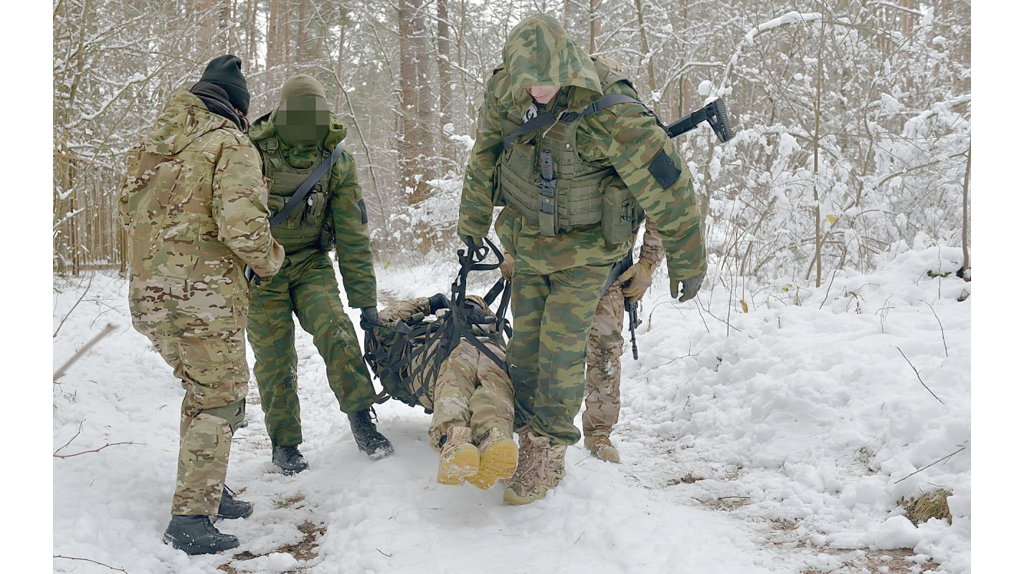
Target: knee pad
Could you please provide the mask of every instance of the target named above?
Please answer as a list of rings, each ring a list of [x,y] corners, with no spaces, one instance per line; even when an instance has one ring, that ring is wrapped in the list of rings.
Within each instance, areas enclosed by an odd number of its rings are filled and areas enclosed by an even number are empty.
[[[243,399],[224,406],[201,410],[196,415],[203,414],[224,419],[230,427],[232,434],[239,428],[244,419],[246,404],[244,399]]]

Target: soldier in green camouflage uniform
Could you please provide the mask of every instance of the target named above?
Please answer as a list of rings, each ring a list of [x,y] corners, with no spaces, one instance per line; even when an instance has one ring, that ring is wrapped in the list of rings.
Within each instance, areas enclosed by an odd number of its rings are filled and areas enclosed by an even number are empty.
[[[237,537],[222,534],[210,523],[210,517],[245,517],[252,512],[250,504],[235,500],[224,489],[232,435],[243,419],[249,375],[243,336],[248,310],[248,287],[242,271],[246,265],[268,278],[276,273],[284,260],[284,249],[271,237],[266,206],[267,192],[261,175],[259,155],[243,133],[249,97],[238,57],[223,56],[212,61],[200,81],[189,90],[177,90],[147,136],[128,153],[126,174],[119,189],[119,213],[129,237],[128,258],[130,263],[129,302],[134,327],[150,339],[186,389],[181,408],[180,443],[176,486],[165,540],[190,554],[214,552],[238,546]]]
[[[513,334],[507,354],[515,390],[517,430],[522,430],[518,468],[505,493],[506,503],[526,504],[542,497],[564,477],[565,447],[577,442],[581,434],[572,422],[583,400],[586,337],[612,265],[628,251],[640,206],[656,223],[667,254],[671,295],[676,296],[682,282],[682,300],[695,296],[707,267],[699,211],[688,169],[649,109],[634,101],[637,95],[628,80],[578,49],[554,18],[537,14],[520,22],[511,32],[503,50],[503,63],[489,79],[477,124],[477,135],[463,185],[458,232],[470,246],[477,246],[489,231],[493,208],[505,204],[495,223],[496,233],[515,262],[512,290]],[[541,116],[550,111],[557,120],[545,129],[516,133],[532,115]],[[597,105],[605,95],[627,95],[604,107]],[[552,164],[554,173],[544,174],[546,164]]]
[[[607,462],[619,462],[620,458],[617,450],[610,440],[612,429],[619,419],[620,406],[621,356],[624,350],[623,332],[625,315],[625,297],[638,302],[651,285],[653,272],[660,264],[664,256],[661,239],[652,220],[648,219],[638,260],[611,283],[599,301],[588,337],[585,381],[584,408],[582,416],[584,444],[594,457]],[[514,260],[507,255],[500,268],[503,277],[510,282],[514,269]],[[635,243],[636,234],[631,243]]]
[[[413,351],[413,346],[425,344],[425,333],[415,341],[409,341],[408,330],[431,326],[431,315],[441,315],[450,303],[441,293],[428,298],[418,298],[393,304],[380,313],[380,323],[374,329],[374,368],[386,391],[391,397],[413,406],[420,405],[433,417],[428,433],[430,446],[440,454],[437,482],[453,485],[467,481],[481,489],[490,489],[498,479],[510,478],[517,462],[517,447],[511,437],[514,413],[512,383],[505,370],[468,340],[463,338],[436,370],[432,368],[441,342],[437,338]],[[471,327],[478,340],[503,362],[506,354],[495,338],[494,324],[481,321]],[[483,298],[467,296],[467,315],[481,319],[494,316]]]
[[[329,252],[335,251],[350,307],[361,308],[363,313],[376,317],[376,285],[365,207],[353,157],[345,151],[340,158],[313,187],[304,202],[273,227],[273,236],[284,245],[287,256],[280,273],[253,289],[248,335],[255,357],[255,372],[267,429],[273,446],[272,462],[283,472],[291,475],[308,467],[298,448],[302,440],[293,313],[312,339],[326,365],[327,378],[342,411],[347,413],[357,447],[375,460],[394,452],[391,443],[376,430],[369,409],[376,395],[370,376],[362,359],[359,341],[342,303]],[[283,84],[279,108],[255,121],[249,134],[260,153],[265,176],[270,179],[269,209],[276,215],[321,161],[330,161],[331,152],[345,138],[346,129],[328,108],[323,87],[314,77],[300,73]]]

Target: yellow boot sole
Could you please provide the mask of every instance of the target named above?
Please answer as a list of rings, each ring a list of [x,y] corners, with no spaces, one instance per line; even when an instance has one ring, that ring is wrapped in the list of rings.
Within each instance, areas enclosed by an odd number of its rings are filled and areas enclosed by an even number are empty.
[[[515,471],[518,460],[518,450],[514,441],[510,438],[502,438],[487,446],[481,454],[479,465],[479,471],[473,476],[466,478],[469,482],[478,488],[488,490],[499,480],[511,477]]]
[[[471,444],[464,444],[454,449],[446,456],[441,458],[438,470],[437,483],[447,485],[456,485],[463,484],[466,479],[477,474],[480,466],[480,454],[476,446]]]

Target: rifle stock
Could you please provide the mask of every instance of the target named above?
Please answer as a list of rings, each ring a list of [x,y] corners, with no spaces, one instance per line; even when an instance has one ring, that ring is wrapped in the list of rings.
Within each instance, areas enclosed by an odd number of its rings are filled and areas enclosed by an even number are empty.
[[[724,143],[733,138],[733,134],[726,104],[723,99],[717,99],[702,108],[692,113],[688,116],[673,123],[664,128],[670,139],[696,128],[701,122],[707,121],[720,141]]]

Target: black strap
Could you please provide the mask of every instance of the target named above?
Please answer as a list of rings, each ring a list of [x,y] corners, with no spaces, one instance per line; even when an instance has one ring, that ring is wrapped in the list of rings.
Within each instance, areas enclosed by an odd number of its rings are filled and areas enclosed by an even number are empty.
[[[272,227],[285,219],[299,204],[304,203],[309,192],[313,187],[323,176],[332,165],[337,162],[344,150],[344,143],[342,140],[334,149],[329,159],[320,163],[317,167],[303,182],[280,211],[271,218],[270,225]]]
[[[610,94],[604,96],[597,101],[589,105],[581,112],[561,112],[557,119],[549,112],[536,116],[523,124],[509,136],[503,137],[503,148],[508,146],[519,136],[548,127],[558,121],[566,123],[574,121],[581,115],[588,115],[599,112],[613,105],[628,103],[641,103],[632,97],[622,94]]]

